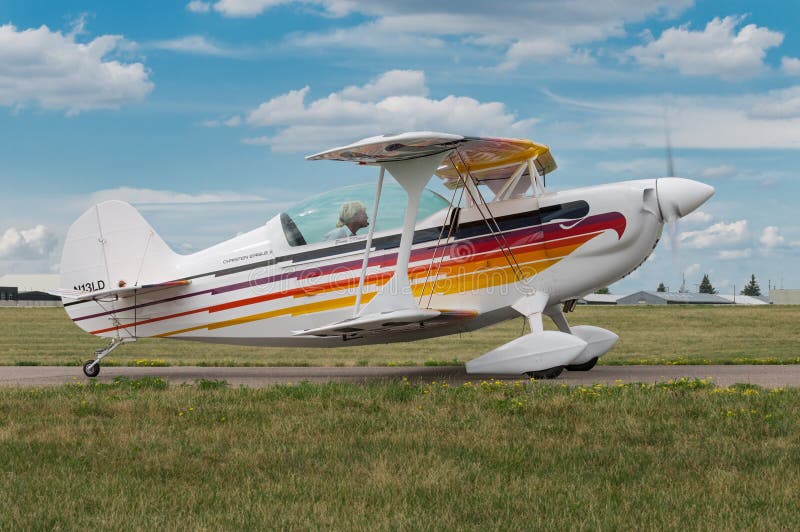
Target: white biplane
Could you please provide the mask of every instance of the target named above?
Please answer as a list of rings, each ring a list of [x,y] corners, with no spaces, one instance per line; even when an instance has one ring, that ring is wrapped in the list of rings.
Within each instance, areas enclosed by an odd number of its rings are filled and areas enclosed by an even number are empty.
[[[659,240],[664,223],[691,213],[714,193],[714,188],[695,181],[672,177],[622,182],[555,192],[546,188],[545,177],[557,167],[548,147],[523,139],[468,137],[427,131],[375,137],[307,157],[311,160],[342,160],[379,167],[377,185],[349,187],[317,196],[269,220],[265,225],[192,255],[175,254],[131,205],[111,200],[91,207],[68,229],[61,266],[62,289],[56,291],[64,300],[67,313],[80,328],[112,341],[83,366],[86,376],[98,376],[101,359],[122,344],[145,336],[244,345],[330,347],[406,341],[469,331],[519,316],[527,317],[531,332],[466,363],[468,373],[533,375],[538,378],[554,378],[564,369],[586,372],[616,343],[618,335],[595,326],[570,326],[564,316],[580,297],[628,275],[648,257]],[[368,232],[356,233],[367,221],[328,240],[342,204],[357,200],[372,206]],[[425,188],[434,174],[453,192],[450,200]],[[544,331],[543,314],[551,317],[559,331]],[[397,181],[383,186],[386,170]]]

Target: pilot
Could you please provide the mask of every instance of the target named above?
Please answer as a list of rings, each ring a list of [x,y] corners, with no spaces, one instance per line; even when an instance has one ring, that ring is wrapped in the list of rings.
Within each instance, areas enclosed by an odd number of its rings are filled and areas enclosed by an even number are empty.
[[[341,205],[340,210],[339,219],[335,228],[327,233],[324,238],[326,240],[334,240],[354,236],[358,230],[369,225],[366,209],[363,203],[359,201],[349,201]]]

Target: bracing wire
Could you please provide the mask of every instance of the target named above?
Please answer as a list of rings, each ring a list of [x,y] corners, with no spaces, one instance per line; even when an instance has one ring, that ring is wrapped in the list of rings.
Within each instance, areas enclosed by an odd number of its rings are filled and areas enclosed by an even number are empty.
[[[481,216],[494,237],[502,254],[514,273],[518,281],[523,281],[521,269],[512,250],[495,220],[495,227],[494,229],[479,205],[483,204],[490,216],[492,216],[491,211],[477,187],[475,187],[480,197],[476,199],[472,192],[467,185],[466,179],[458,169],[451,153],[450,157],[451,163],[471,198]],[[467,166],[459,151],[455,150],[459,155],[467,172],[467,178],[472,179]]]

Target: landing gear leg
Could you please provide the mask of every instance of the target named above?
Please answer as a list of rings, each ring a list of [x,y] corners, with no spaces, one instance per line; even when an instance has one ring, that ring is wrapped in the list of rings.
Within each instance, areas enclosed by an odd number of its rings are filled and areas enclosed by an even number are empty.
[[[95,351],[96,358],[93,360],[87,360],[83,366],[83,372],[88,377],[96,377],[100,371],[100,361],[118,347],[126,342],[135,340],[135,338],[114,338],[111,343],[105,348]]]

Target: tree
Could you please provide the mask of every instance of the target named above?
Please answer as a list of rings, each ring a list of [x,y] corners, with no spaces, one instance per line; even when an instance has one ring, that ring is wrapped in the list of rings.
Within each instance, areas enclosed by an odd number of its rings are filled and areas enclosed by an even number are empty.
[[[712,294],[716,294],[717,290],[713,287],[709,279],[708,274],[704,274],[703,278],[699,286],[699,293]]]
[[[593,293],[598,294],[610,294],[609,288],[607,287],[603,287],[598,289]]]
[[[757,282],[754,274],[751,274],[751,279],[740,292],[741,295],[750,296],[760,296],[761,294],[760,288]]]
[[[657,292],[666,292],[666,288],[662,281],[660,282],[657,288]]]

